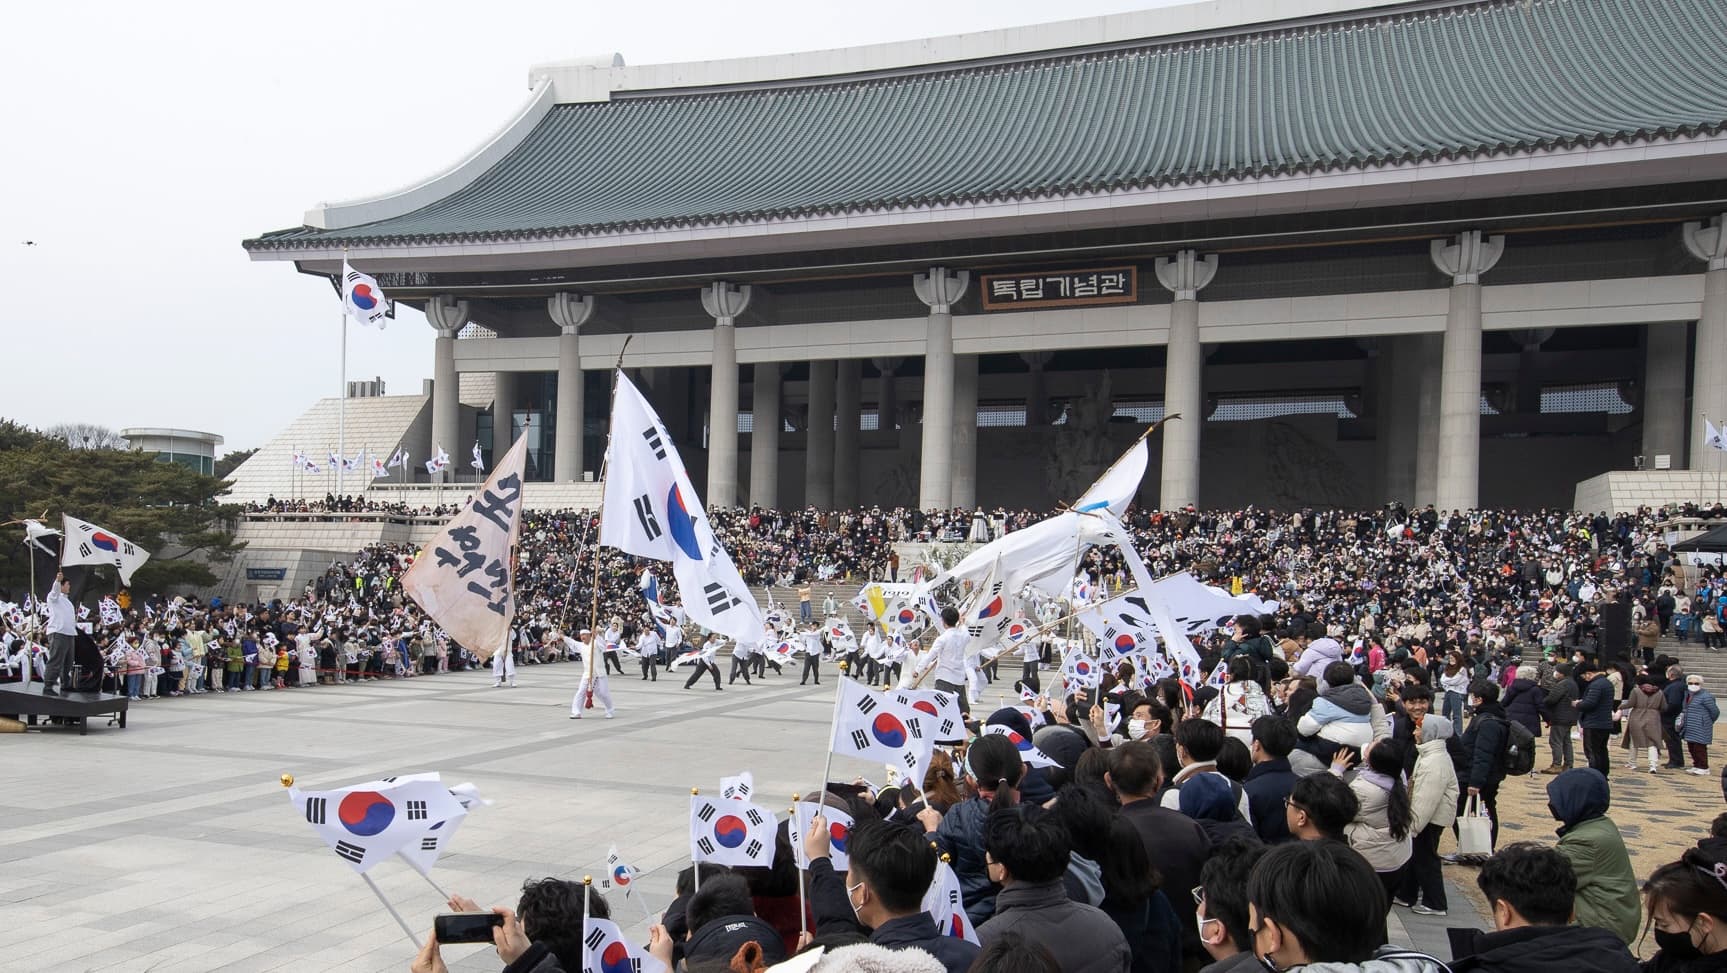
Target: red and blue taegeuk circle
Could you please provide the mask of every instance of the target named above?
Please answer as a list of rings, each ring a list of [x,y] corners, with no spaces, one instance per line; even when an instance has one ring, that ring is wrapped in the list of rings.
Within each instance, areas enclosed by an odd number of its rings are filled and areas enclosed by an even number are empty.
[[[98,549],[113,553],[118,551],[118,542],[116,538],[102,531],[96,531],[91,536],[91,542]]]
[[[908,625],[915,621],[916,617],[915,611],[910,608],[902,608],[898,613],[896,617],[897,621],[903,625]]]
[[[678,487],[675,483],[668,493],[666,505],[668,532],[681,551],[693,560],[701,561],[704,557],[696,534],[694,520],[689,511]]]
[[[1132,650],[1135,646],[1135,640],[1133,636],[1124,633],[1117,636],[1114,641],[1114,647],[1119,652],[1127,652]]]
[[[725,815],[718,818],[713,825],[714,837],[719,844],[727,848],[736,848],[742,845],[747,836],[748,830],[743,820],[733,815]]]
[[[985,620],[1000,614],[1004,608],[1003,600],[998,596],[987,603],[979,612],[977,616],[978,620]]]
[[[908,736],[905,726],[897,717],[890,713],[882,713],[877,715],[871,725],[872,734],[883,745],[893,748],[904,747]]]
[[[632,881],[629,870],[626,866],[620,864],[613,867],[612,877],[614,884],[620,887],[627,887]]]
[[[849,825],[836,821],[830,824],[829,833],[831,844],[833,848],[843,853],[846,851],[850,832]]]
[[[394,820],[395,808],[388,798],[379,793],[370,791],[354,791],[344,796],[338,807],[338,820],[347,831],[358,836],[367,837],[378,835],[387,829]]]
[[[375,309],[381,303],[370,285],[361,282],[353,287],[351,293],[351,300],[357,308],[367,311]]]
[[[627,946],[621,942],[615,940],[605,946],[600,953],[600,965],[602,973],[635,973]]]

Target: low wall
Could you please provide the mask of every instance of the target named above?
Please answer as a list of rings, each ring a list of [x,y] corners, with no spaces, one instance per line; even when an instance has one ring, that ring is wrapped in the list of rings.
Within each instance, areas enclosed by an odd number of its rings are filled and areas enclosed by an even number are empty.
[[[1616,513],[1633,512],[1641,507],[1658,508],[1668,504],[1707,503],[1723,498],[1722,489],[1727,486],[1727,480],[1712,472],[1694,471],[1612,471],[1579,481],[1575,487],[1574,508],[1579,511]]]

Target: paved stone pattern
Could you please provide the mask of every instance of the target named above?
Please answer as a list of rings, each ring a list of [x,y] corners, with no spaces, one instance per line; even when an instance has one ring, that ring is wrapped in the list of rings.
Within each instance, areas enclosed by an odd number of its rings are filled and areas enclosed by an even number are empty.
[[[747,687],[681,689],[682,679],[643,683],[634,676],[612,678],[618,718],[567,719],[577,665],[523,666],[516,689],[493,689],[488,671],[323,688],[143,702],[134,708],[130,728],[0,736],[0,969],[43,971],[238,970],[405,971],[413,953],[405,937],[356,875],[293,812],[278,777],[291,772],[305,789],[341,786],[392,774],[436,770],[449,782],[473,781],[495,804],[472,813],[432,875],[443,888],[491,904],[514,904],[523,879],[547,875],[601,880],[609,844],[644,871],[637,894],[656,915],[670,901],[675,872],[687,862],[687,798],[692,785],[713,793],[722,775],[751,770],[761,804],[784,811],[793,792],[811,792],[822,774],[834,681],[800,689],[789,673]],[[443,901],[421,877],[399,861],[388,861],[371,873],[415,929],[428,930]],[[1442,924],[1395,910],[1391,931],[1395,941],[1433,950],[1443,948]],[[495,971],[499,964],[488,948],[455,945],[444,952],[452,971]],[[607,896],[626,933],[645,939],[643,908],[614,891]],[[834,777],[868,774],[882,783],[881,768],[836,757]]]

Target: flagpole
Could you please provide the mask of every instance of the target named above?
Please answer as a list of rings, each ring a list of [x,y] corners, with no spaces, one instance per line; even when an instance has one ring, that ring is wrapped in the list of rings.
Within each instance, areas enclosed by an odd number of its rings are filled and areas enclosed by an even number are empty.
[[[797,868],[798,882],[800,931],[800,938],[808,932],[807,921],[807,900],[805,886],[805,868]],[[792,805],[789,809],[794,830],[800,832],[800,838],[802,829],[796,828],[797,806],[800,794],[794,793],[792,797]],[[825,802],[818,801],[818,807],[825,807]],[[823,781],[823,793],[825,794],[826,781]],[[831,756],[831,738],[829,751]]]
[[[594,641],[597,645],[597,619],[599,603],[599,589],[602,561],[599,551],[598,537],[603,523],[605,500],[605,492],[603,487],[609,466],[610,448],[613,432],[608,423],[607,444],[600,471],[601,494],[595,518],[594,570],[590,611],[590,628],[594,633]],[[622,362],[632,335],[626,335],[612,374],[611,411],[615,416],[615,400],[618,387],[618,377],[621,373]],[[592,645],[585,655],[585,668],[589,679],[590,691],[593,684],[591,658],[594,653]]]
[[[340,396],[338,410],[339,419],[338,426],[338,456],[344,461],[338,464],[336,493],[339,498],[343,492],[343,466],[346,460],[345,445],[346,362],[347,364],[346,340],[348,315],[344,306],[341,316],[340,362],[341,366]],[[346,252],[344,251],[344,266],[346,266]]]
[[[415,874],[420,874],[425,881],[437,892],[445,899],[448,900],[452,897],[424,872],[420,872],[418,868],[414,868]],[[413,864],[402,851],[398,851],[397,854],[403,861]]]
[[[409,940],[411,945],[417,950],[420,944],[412,929],[386,897],[379,887],[369,874],[362,872],[361,876],[389,913],[397,922]]]

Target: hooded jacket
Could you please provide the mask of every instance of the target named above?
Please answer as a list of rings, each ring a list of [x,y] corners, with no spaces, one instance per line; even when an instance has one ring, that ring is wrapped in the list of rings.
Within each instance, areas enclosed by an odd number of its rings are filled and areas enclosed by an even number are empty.
[[[1346,826],[1345,834],[1349,844],[1379,873],[1394,872],[1407,863],[1412,853],[1412,843],[1408,832],[1400,839],[1393,836],[1389,818],[1390,780],[1371,771],[1363,770],[1349,783],[1349,787],[1359,801],[1359,808],[1355,819]]]
[[[1308,737],[1317,736],[1335,743],[1362,749],[1372,742],[1374,735],[1372,718],[1374,701],[1370,692],[1358,682],[1343,686],[1330,688],[1315,700],[1308,712],[1297,722],[1298,733]]]
[[[1551,973],[1557,969],[1569,973],[1636,973],[1638,965],[1623,942],[1605,930],[1572,926],[1524,926],[1491,933],[1472,929],[1454,928],[1448,930],[1453,958],[1450,969],[1455,973]]]
[[[1505,776],[1505,754],[1508,742],[1508,724],[1503,709],[1496,703],[1484,703],[1477,710],[1462,738],[1461,758],[1457,767],[1460,786],[1485,790],[1498,784]]]
[[[1502,704],[1509,719],[1522,724],[1534,735],[1539,736],[1541,732],[1540,709],[1546,695],[1532,679],[1517,678],[1513,680],[1502,697]]]
[[[1561,824],[1557,849],[1571,861],[1578,883],[1574,906],[1578,925],[1606,929],[1624,942],[1634,941],[1640,929],[1641,912],[1637,879],[1617,825],[1606,815],[1611,800],[1607,778],[1591,768],[1576,768],[1556,776],[1547,787],[1550,811]]]
[[[1312,641],[1302,653],[1290,670],[1291,676],[1313,676],[1318,678],[1329,663],[1343,660],[1343,648],[1334,638],[1322,637]]]

